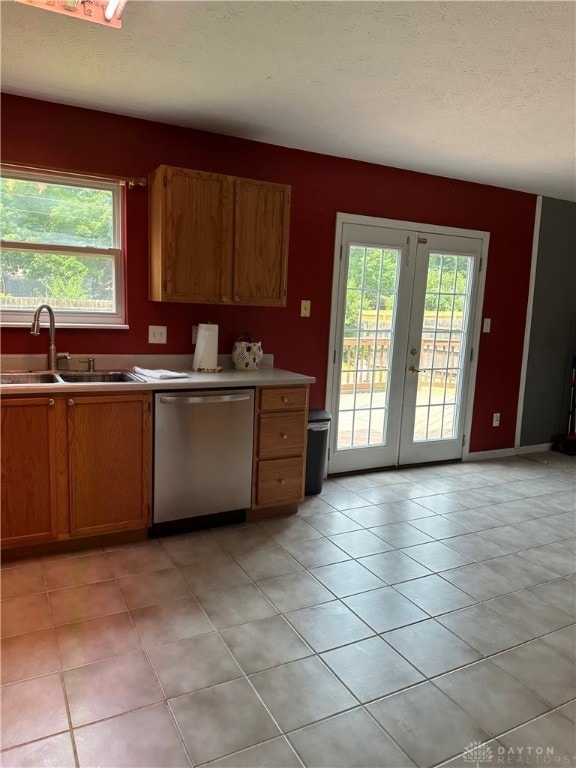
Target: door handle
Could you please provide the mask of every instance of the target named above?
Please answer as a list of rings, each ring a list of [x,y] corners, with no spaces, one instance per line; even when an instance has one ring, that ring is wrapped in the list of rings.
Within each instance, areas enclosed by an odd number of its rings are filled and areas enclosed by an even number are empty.
[[[425,369],[419,369],[414,366],[415,365],[410,365],[408,369],[410,371],[408,372],[415,373],[424,372]]]

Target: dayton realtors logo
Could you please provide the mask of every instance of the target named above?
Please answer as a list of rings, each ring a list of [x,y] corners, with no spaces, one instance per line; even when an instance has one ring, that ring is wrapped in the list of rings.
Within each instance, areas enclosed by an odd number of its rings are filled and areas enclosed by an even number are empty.
[[[567,766],[572,765],[575,757],[570,755],[556,753],[554,747],[548,746],[527,746],[507,747],[500,745],[491,747],[489,743],[472,742],[466,747],[462,756],[463,760],[476,768],[480,768],[489,764],[500,766]]]
[[[476,765],[476,768],[480,768],[480,764],[484,764],[491,763],[495,757],[492,748],[487,744],[483,744],[480,742],[471,742],[465,749],[465,754],[462,756],[464,761]]]

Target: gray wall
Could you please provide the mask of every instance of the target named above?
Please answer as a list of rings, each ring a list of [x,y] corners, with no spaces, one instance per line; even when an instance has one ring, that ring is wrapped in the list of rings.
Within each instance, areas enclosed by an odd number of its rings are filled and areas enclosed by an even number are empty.
[[[573,356],[576,355],[576,203],[543,197],[541,216],[533,307],[520,442],[520,446],[535,445],[550,442],[568,430],[569,395]]]

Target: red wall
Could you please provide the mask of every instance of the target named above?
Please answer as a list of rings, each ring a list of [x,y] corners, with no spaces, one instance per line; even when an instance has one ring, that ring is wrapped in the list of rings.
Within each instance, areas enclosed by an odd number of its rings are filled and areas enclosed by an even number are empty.
[[[287,308],[221,307],[156,303],[148,300],[147,190],[127,191],[128,331],[59,330],[58,348],[74,353],[191,353],[191,325],[209,321],[220,324],[220,353],[230,350],[235,339],[245,328],[262,339],[264,350],[275,354],[275,365],[317,377],[311,392],[311,407],[324,407],[325,395],[336,212],[340,212],[490,231],[491,238],[483,314],[492,318],[492,333],[481,335],[471,445],[473,451],[513,447],[524,333],[536,197],[527,194],[161,124],[8,95],[2,95],[2,162],[127,177],[146,175],[161,163],[289,184],[292,188],[288,298]],[[2,353],[37,353],[45,351],[46,339],[32,337],[26,329],[3,329]],[[161,347],[147,343],[149,324],[168,326],[168,344]],[[300,299],[312,300],[312,318],[299,318]],[[492,412],[501,412],[501,428],[492,428]]]

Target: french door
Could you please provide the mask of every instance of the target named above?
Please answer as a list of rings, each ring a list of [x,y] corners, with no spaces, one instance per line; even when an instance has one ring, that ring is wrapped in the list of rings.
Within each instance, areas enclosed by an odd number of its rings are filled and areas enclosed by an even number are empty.
[[[471,345],[485,237],[456,234],[451,230],[422,231],[343,221],[339,222],[340,255],[334,283],[332,334],[334,349],[329,376],[329,399],[333,417],[328,469],[332,473],[461,458],[470,371]]]

